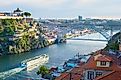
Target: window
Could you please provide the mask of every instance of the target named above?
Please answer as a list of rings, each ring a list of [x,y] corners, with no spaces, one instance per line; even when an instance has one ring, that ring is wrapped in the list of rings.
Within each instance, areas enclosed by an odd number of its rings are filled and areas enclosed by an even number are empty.
[[[102,72],[96,72],[96,77],[99,76],[103,75],[102,74]]]
[[[94,72],[92,71],[88,71],[87,74],[87,78],[91,80],[95,79],[94,78]]]
[[[106,62],[105,61],[101,61],[100,65],[105,66],[106,66]]]

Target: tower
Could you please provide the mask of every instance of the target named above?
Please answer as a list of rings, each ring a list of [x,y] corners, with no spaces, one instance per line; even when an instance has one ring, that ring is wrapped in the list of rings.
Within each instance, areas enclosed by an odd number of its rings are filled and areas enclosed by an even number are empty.
[[[82,20],[82,16],[78,16],[78,20],[81,21]]]

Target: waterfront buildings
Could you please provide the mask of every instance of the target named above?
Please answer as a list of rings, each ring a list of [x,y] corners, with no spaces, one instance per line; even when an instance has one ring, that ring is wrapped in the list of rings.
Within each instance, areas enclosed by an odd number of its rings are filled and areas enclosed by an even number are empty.
[[[86,64],[85,62],[81,62],[78,66],[74,68],[70,71],[69,71],[62,73],[60,77],[56,78],[56,80],[121,80],[121,73],[120,75],[121,71],[121,53],[120,51],[116,52],[104,51],[105,50],[100,50],[96,52],[87,60]]]

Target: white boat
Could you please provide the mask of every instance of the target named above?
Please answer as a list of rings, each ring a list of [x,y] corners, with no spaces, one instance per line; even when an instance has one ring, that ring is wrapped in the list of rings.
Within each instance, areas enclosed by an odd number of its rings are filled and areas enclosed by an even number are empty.
[[[33,70],[35,68],[39,67],[39,66],[47,63],[49,59],[49,56],[45,54],[39,56],[37,56],[33,58],[29,59],[26,60],[21,62],[21,67],[26,67],[26,70],[29,71]]]

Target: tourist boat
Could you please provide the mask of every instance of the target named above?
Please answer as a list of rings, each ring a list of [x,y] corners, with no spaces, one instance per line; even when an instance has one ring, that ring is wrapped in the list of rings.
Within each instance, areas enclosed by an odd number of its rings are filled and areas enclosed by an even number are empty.
[[[21,62],[21,67],[25,67],[26,70],[29,71],[33,70],[35,68],[39,67],[39,66],[47,63],[49,59],[49,56],[45,54],[42,55],[38,56],[37,56],[33,58],[29,59],[26,60]]]

